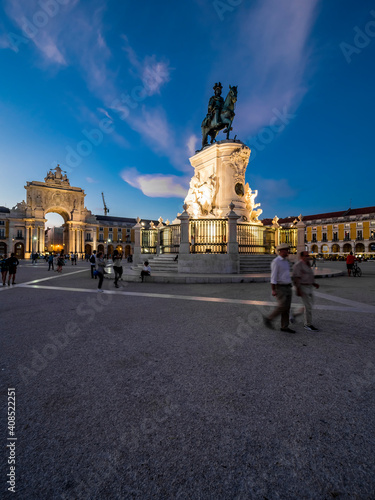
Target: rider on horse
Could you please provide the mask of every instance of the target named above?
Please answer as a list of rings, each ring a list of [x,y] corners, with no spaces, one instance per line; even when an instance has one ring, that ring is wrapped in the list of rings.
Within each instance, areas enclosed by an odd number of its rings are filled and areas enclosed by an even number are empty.
[[[221,94],[222,90],[222,86],[220,82],[215,84],[213,88],[215,93],[215,95],[210,98],[208,106],[208,112],[206,118],[204,122],[204,126],[217,126],[220,122],[220,113],[222,109],[224,104],[224,100]]]
[[[229,134],[232,129],[232,123],[235,115],[234,110],[235,104],[237,100],[237,86],[229,86],[229,91],[225,101],[221,96],[222,86],[220,82],[215,84],[214,87],[215,95],[210,98],[208,106],[208,112],[201,125],[202,133],[202,148],[208,145],[208,135],[211,139],[211,144],[216,141],[216,137],[221,129],[227,135],[226,139],[229,140]]]

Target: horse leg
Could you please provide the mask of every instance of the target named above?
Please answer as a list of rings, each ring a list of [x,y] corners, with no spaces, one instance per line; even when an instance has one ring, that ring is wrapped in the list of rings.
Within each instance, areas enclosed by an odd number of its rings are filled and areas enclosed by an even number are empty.
[[[207,144],[208,146],[208,136],[207,132],[208,132],[206,127],[202,127],[202,150]]]

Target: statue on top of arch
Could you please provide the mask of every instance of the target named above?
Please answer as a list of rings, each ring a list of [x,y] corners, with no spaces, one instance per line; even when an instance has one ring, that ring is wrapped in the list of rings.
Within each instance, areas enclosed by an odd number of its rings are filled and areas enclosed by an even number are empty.
[[[44,179],[46,183],[60,184],[63,183],[66,185],[70,185],[70,184],[65,171],[63,171],[60,167],[58,163],[56,167],[57,168],[51,169],[51,170],[47,172],[47,176]],[[64,175],[62,175],[62,172],[64,172]]]

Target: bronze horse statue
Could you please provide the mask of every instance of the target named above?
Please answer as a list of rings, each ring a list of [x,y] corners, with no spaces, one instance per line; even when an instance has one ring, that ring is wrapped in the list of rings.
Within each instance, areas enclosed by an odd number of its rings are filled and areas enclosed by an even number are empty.
[[[211,118],[208,114],[203,121],[201,126],[202,134],[202,149],[208,145],[208,136],[211,136],[211,144],[215,143],[216,137],[221,130],[227,134],[226,139],[229,140],[229,134],[232,129],[232,123],[235,115],[234,110],[235,104],[237,100],[237,86],[229,86],[229,91],[220,112],[219,119],[216,118],[215,113]]]

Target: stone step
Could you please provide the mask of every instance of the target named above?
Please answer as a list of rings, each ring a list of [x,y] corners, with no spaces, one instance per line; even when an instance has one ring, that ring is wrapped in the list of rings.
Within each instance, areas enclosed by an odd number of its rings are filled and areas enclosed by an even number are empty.
[[[271,264],[276,255],[270,255],[240,255],[240,273],[243,274],[270,273]]]

